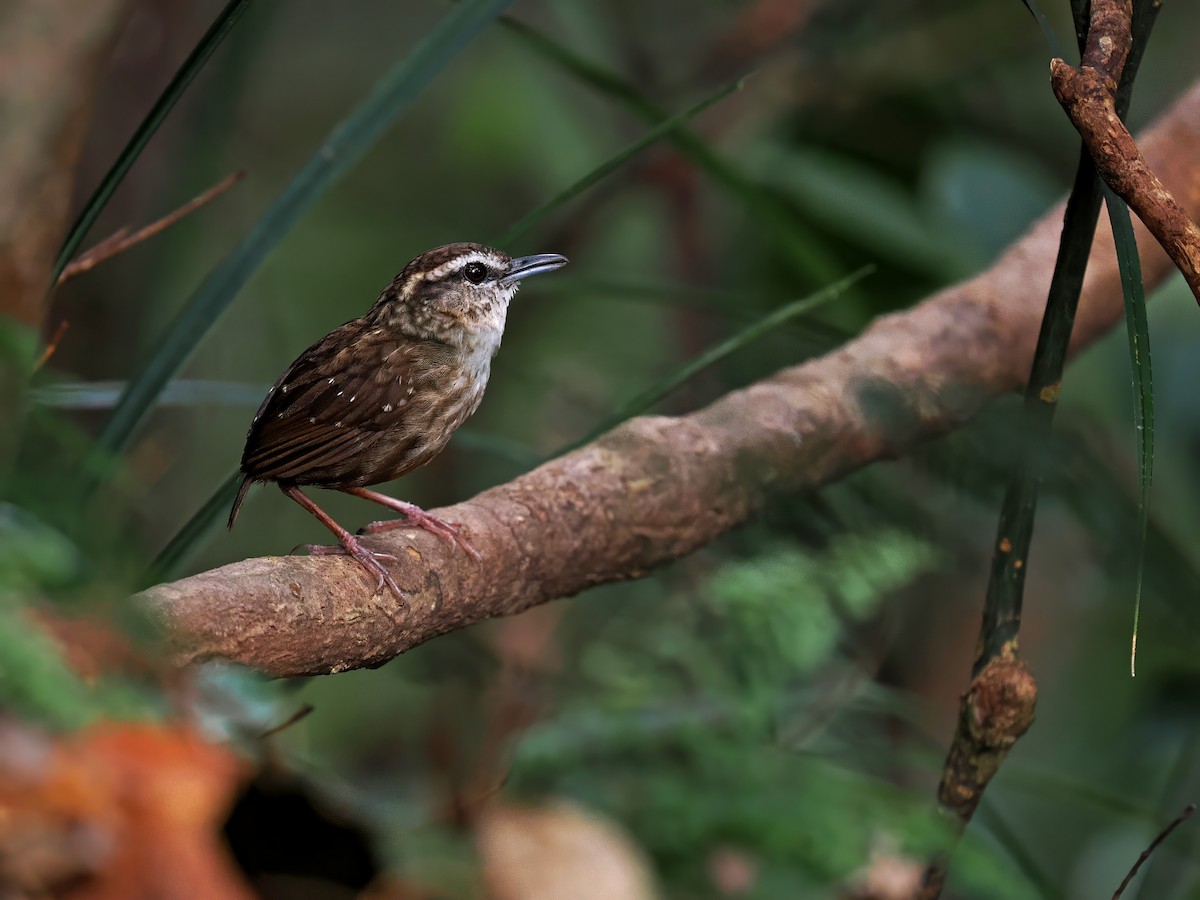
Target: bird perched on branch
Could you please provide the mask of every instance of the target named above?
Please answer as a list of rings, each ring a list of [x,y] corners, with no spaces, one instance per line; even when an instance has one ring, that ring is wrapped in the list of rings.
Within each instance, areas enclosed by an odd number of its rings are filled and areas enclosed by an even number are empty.
[[[430,461],[444,448],[454,431],[478,408],[489,378],[491,361],[500,346],[509,304],[524,278],[560,268],[568,259],[555,253],[516,258],[476,243],[456,243],[429,250],[409,262],[365,315],[345,323],[304,351],[271,388],[250,425],[240,467],[244,478],[228,518],[231,529],[251,484],[276,481],[282,491],[323,523],[338,539],[340,547],[308,546],[309,553],[345,553],[357,560],[376,581],[376,593],[386,584],[399,599],[404,596],[377,554],[369,550],[300,490],[303,485],[335,489],[385,506],[405,516],[399,520],[370,523],[359,533],[374,533],[398,527],[420,527],[480,558],[458,527],[409,503],[369,490],[368,486],[395,479]]]

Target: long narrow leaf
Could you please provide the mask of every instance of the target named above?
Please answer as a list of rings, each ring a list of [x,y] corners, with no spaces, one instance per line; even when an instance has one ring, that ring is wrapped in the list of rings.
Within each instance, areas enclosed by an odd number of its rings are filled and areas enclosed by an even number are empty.
[[[495,243],[500,246],[509,246],[528,231],[536,223],[616,170],[631,158],[665,136],[677,130],[680,126],[719,101],[742,88],[744,81],[740,79],[724,87],[695,105],[664,120],[640,139],[599,165],[545,203],[525,216],[508,229]]]
[[[820,238],[797,216],[771,193],[714,152],[705,141],[686,128],[676,127],[670,131],[669,138],[675,148],[728,193],[750,210],[761,223],[764,236],[775,243],[784,256],[799,272],[817,282],[830,282],[843,271],[829,261],[834,255],[826,250]],[[503,16],[499,21],[508,33],[529,49],[599,93],[621,103],[645,121],[657,124],[668,118],[666,111],[645,97],[633,86],[614,73],[589,61],[527,25]]]
[[[180,97],[186,90],[249,5],[250,0],[230,0],[179,69],[132,136],[81,211],[68,233],[56,259],[50,281],[51,286],[57,283],[59,276],[78,251],[87,233],[118,186]]]
[[[227,516],[242,479],[241,471],[236,471],[228,476],[201,507],[173,537],[155,559],[144,576],[144,584],[151,584],[169,576],[200,542],[203,538],[214,530],[223,517]]]
[[[1105,185],[1103,189],[1113,233],[1123,292],[1133,388],[1133,406],[1140,491],[1138,510],[1139,523],[1135,596],[1131,648],[1131,676],[1136,674],[1136,652],[1145,560],[1145,548],[1148,529],[1148,514],[1153,471],[1153,444],[1154,420],[1152,375],[1148,325],[1142,276],[1136,241],[1127,205]]]
[[[209,405],[257,407],[270,386],[243,383],[195,379],[175,379],[168,383],[158,397],[157,406],[192,406]],[[33,403],[51,408],[81,410],[100,410],[114,407],[127,386],[125,382],[113,381],[99,381],[82,383],[65,383],[35,388],[30,391],[30,399]]]
[[[325,142],[256,224],[205,279],[158,342],[149,360],[130,382],[98,439],[100,452],[115,453],[123,449],[164,388],[269,253],[332,184],[353,165],[416,96],[442,69],[512,1],[508,0],[462,0],[416,48],[378,83],[371,93],[331,133]]]
[[[1024,5],[1037,22],[1054,58],[1064,58],[1064,53],[1050,24],[1034,0],[1022,0]]]
[[[814,309],[842,295],[854,284],[873,271],[874,266],[867,266],[836,283],[808,297],[794,301],[773,311],[734,335],[700,354],[671,374],[634,397],[612,415],[603,420],[584,436],[553,455],[561,455],[586,444],[630,418],[644,413],[690,379],[791,319]]]

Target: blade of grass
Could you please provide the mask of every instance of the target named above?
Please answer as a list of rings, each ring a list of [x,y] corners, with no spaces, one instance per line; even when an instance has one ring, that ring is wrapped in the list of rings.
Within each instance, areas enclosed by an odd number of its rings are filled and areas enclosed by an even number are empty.
[[[1137,448],[1140,493],[1138,507],[1139,524],[1135,591],[1130,664],[1131,677],[1135,675],[1137,642],[1145,563],[1145,548],[1148,530],[1148,515],[1153,469],[1153,443],[1154,421],[1152,376],[1148,324],[1142,275],[1136,240],[1126,204],[1106,185],[1103,189],[1113,233],[1122,284],[1133,387],[1133,409]]]
[[[270,386],[200,379],[175,379],[168,383],[158,397],[156,406],[185,406],[208,405],[258,407]],[[126,388],[126,383],[117,381],[98,381],[81,383],[70,382],[34,388],[30,391],[30,400],[37,405],[60,409],[89,410],[111,409]]]
[[[986,664],[1003,653],[1016,639],[1020,628],[1024,586],[1042,469],[1048,450],[1071,331],[1103,197],[1102,185],[1086,147],[1081,147],[1075,181],[1067,204],[1059,251],[1025,395],[1025,450],[1013,470],[1002,505],[985,604],[979,654],[972,673],[977,676]],[[1128,55],[1116,97],[1117,113],[1123,118],[1128,110],[1133,84],[1159,5],[1140,2],[1134,12],[1133,44]],[[1086,3],[1072,3],[1076,30],[1081,37],[1087,33]]]
[[[103,454],[116,454],[124,448],[166,384],[177,373],[202,339],[268,254],[333,183],[353,165],[425,86],[473,39],[510,4],[511,0],[464,0],[454,6],[444,19],[412,52],[381,79],[369,95],[331,132],[325,142],[256,224],[205,279],[158,342],[144,367],[130,382],[99,437],[98,450]]]
[[[693,106],[664,120],[640,139],[596,167],[542,205],[535,209],[511,226],[495,243],[502,247],[510,245],[526,233],[538,222],[555,210],[614,172],[635,155],[672,132],[700,113],[743,87],[745,79],[740,79],[719,90]]]
[[[786,259],[801,274],[817,283],[828,283],[842,274],[842,269],[830,260],[835,258],[822,241],[788,206],[715,153],[703,139],[687,129],[676,127],[667,136],[676,150],[753,213],[765,236],[773,241]],[[582,57],[526,24],[505,16],[498,20],[506,32],[541,57],[597,92],[619,102],[644,121],[657,124],[668,118],[666,111],[642,95],[637,88],[614,73]]]
[[[1065,58],[1061,47],[1053,30],[1048,21],[1034,0],[1021,0],[1039,26],[1054,58]]]
[[[458,448],[474,450],[493,457],[506,460],[520,467],[522,471],[536,465],[539,461],[539,456],[526,445],[498,435],[465,428],[456,433],[453,440]]]
[[[242,472],[236,471],[229,475],[188,521],[171,539],[149,566],[139,587],[151,585],[165,579],[175,570],[200,542],[204,537],[211,533],[228,513],[242,480]]]
[[[749,322],[757,319],[765,303],[763,298],[749,296],[743,291],[711,289],[685,284],[599,277],[564,276],[554,282],[555,290],[576,296],[583,294],[602,294],[607,302],[623,302],[641,305],[682,309],[735,322]],[[851,338],[854,334],[847,328],[809,318],[801,318],[783,326],[790,333],[825,351]]]
[[[644,413],[690,379],[796,316],[806,313],[846,293],[849,288],[874,270],[874,266],[868,266],[814,294],[787,304],[771,312],[737,333],[693,358],[674,372],[635,396],[612,415],[603,420],[581,438],[559,450],[554,457],[570,452],[590,442],[630,418]]]
[[[78,251],[87,233],[118,186],[180,97],[184,93],[247,8],[251,0],[230,0],[184,62],[134,133],[81,211],[66,236],[55,262],[50,281],[50,287],[56,285],[62,272]]]

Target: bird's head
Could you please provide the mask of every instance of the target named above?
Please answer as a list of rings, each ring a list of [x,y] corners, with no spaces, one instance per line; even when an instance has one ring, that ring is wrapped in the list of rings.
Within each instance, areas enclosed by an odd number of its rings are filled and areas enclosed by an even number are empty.
[[[454,243],[429,250],[408,263],[377,302],[374,308],[392,324],[415,336],[445,340],[460,331],[503,331],[508,305],[524,278],[557,269],[566,264],[567,258],[555,253],[513,258],[498,250],[474,243]]]

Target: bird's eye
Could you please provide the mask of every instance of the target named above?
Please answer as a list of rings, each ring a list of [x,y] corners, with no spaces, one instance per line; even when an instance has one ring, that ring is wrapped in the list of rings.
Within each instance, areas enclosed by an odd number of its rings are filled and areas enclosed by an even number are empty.
[[[477,285],[483,282],[486,278],[488,274],[488,270],[486,266],[477,262],[472,262],[465,266],[463,270],[464,277],[471,283]]]

